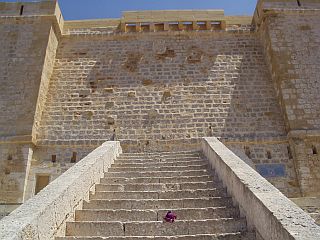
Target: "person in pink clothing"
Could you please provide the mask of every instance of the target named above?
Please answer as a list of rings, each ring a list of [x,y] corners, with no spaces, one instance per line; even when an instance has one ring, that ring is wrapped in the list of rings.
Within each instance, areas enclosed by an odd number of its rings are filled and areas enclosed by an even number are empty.
[[[166,215],[163,219],[167,222],[173,223],[177,218],[176,214],[171,211],[168,211]]]

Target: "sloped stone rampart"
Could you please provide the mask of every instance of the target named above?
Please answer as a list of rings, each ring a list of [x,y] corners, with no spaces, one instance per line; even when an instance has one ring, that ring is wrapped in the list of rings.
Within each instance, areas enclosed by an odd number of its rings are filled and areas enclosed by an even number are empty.
[[[92,186],[96,184],[111,165],[116,157],[121,153],[120,142],[106,142],[95,150],[73,167],[67,171],[57,179],[51,183],[36,196],[28,201],[9,215],[0,222],[0,239],[5,240],[40,239],[44,239],[48,240],[53,239],[55,234],[62,230],[65,223],[68,218],[72,218],[72,212],[82,204],[82,200],[87,199],[89,195],[89,191]]]
[[[270,184],[267,180],[262,177],[226,147],[216,138],[204,138],[202,142],[202,148],[206,156],[219,177],[227,188],[229,193],[233,196],[234,201],[239,205],[240,210],[247,218],[248,225],[255,229],[261,236],[264,240],[273,239],[285,240],[288,239],[320,239],[320,227],[315,224],[314,220],[301,209],[286,197],[277,189]]]

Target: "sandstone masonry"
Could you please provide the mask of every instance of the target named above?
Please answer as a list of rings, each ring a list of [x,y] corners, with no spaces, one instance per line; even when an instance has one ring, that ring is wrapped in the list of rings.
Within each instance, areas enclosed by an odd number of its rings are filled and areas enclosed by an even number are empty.
[[[242,159],[248,163],[288,197],[319,196],[319,113],[319,66],[317,62],[319,55],[319,2],[311,0],[298,1],[260,0],[253,17],[225,17],[223,11],[180,11],[126,12],[121,19],[77,21],[64,21],[56,1],[46,1],[31,3],[0,3],[0,84],[0,202],[9,209],[31,198],[46,181],[50,182],[106,140],[120,140],[124,152],[144,152],[194,150],[199,149],[201,137],[217,137]]]

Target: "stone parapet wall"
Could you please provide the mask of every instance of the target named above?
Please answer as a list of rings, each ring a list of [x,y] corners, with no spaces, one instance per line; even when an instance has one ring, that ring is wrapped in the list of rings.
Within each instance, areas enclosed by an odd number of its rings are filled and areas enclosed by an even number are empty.
[[[5,240],[32,239],[42,239],[51,240],[60,233],[63,234],[66,221],[71,218],[76,208],[80,207],[83,200],[88,198],[91,187],[96,184],[111,165],[115,159],[122,151],[119,142],[107,142],[96,149],[57,179],[51,183],[36,196],[25,203],[0,222],[0,239]]]
[[[229,194],[231,194],[234,200],[239,206],[241,213],[246,217],[249,227],[256,230],[263,240],[276,239],[282,240],[301,239],[320,239],[320,227],[315,224],[314,220],[301,209],[287,198],[277,189],[245,163],[226,147],[216,138],[204,138],[202,144],[202,148],[205,155],[209,160],[216,173],[226,187]]]
[[[0,5],[0,17],[3,16],[26,16],[45,15],[53,15],[57,12],[56,5],[56,1],[51,1],[25,2],[21,1],[23,2],[1,2]]]

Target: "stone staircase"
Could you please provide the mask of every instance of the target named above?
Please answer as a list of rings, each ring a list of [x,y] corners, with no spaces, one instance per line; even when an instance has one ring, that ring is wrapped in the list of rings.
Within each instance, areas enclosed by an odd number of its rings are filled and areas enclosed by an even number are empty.
[[[55,240],[99,240],[103,239],[114,240],[152,239],[159,240],[169,239],[182,240],[207,240],[217,239],[221,240],[246,239],[255,240],[255,234],[247,231],[246,220],[239,216],[239,210],[232,205],[232,198],[228,197],[226,191],[210,169],[207,162],[202,158],[200,152],[179,152],[175,153],[150,153],[122,154],[96,186],[96,192],[90,196],[90,202],[84,202],[83,210],[77,210],[75,214],[75,222],[67,222],[66,237],[60,237]],[[164,223],[163,218],[169,209],[177,213],[177,220],[173,223]]]

